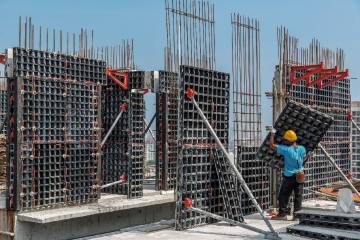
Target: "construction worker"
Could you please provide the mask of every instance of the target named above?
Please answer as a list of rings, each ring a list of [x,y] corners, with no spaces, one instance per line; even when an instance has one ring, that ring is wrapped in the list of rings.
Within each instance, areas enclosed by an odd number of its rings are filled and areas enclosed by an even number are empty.
[[[301,210],[302,204],[302,200],[304,177],[304,161],[306,154],[306,150],[304,146],[298,145],[296,141],[297,137],[296,133],[292,130],[288,130],[284,133],[283,138],[286,144],[284,145],[276,145],[274,139],[276,130],[272,128],[270,138],[270,145],[271,149],[276,150],[277,153],[283,156],[284,162],[283,177],[278,197],[279,207],[278,215],[273,218],[278,219],[287,219],[287,215],[291,214],[288,205],[290,196],[294,191],[294,212]]]

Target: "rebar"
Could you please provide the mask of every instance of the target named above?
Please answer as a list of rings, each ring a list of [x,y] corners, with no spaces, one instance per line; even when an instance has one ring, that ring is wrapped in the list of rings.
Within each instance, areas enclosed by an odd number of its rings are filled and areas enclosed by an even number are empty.
[[[166,22],[166,45],[165,70],[173,72],[179,72],[179,65],[185,65],[211,69],[216,69],[215,50],[215,30],[214,9],[214,5],[206,1],[186,0],[165,0]]]
[[[256,157],[256,152],[262,141],[261,126],[261,97],[260,54],[260,25],[258,20],[245,17],[235,13],[231,15],[232,35],[232,74],[233,78],[232,82],[233,96],[234,132],[234,153],[238,169],[241,170],[243,177],[256,197],[261,206],[267,208],[269,205],[269,178],[268,180],[269,171],[264,162]],[[249,202],[248,194],[242,193],[242,206],[244,214],[250,214],[257,211]]]

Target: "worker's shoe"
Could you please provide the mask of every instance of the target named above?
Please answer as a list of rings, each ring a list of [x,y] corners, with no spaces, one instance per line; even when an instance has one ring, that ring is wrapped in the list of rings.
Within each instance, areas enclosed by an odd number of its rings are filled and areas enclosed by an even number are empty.
[[[271,217],[271,220],[288,220],[287,215],[285,214],[279,214],[276,216]]]

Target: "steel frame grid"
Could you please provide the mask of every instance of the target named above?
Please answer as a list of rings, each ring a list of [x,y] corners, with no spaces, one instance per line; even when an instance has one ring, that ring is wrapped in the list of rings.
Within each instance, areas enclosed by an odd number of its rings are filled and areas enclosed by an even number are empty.
[[[167,190],[174,189],[176,185],[176,178],[178,155],[178,145],[177,141],[178,123],[178,75],[175,73],[164,71],[159,71],[159,88],[156,94],[156,142],[156,190]]]
[[[142,93],[134,92],[130,91],[134,89],[144,89],[144,83],[145,71],[128,71],[129,87],[126,91],[122,89],[109,79],[107,84],[104,88],[103,101],[104,110],[102,115],[103,121],[103,134],[105,135],[117,116],[120,112],[122,103],[126,103],[127,107],[120,120],[109,137],[103,148],[103,154],[104,158],[103,165],[102,178],[103,184],[111,183],[119,180],[120,176],[126,176],[127,180],[125,184],[118,184],[104,189],[103,191],[111,193],[124,194],[131,198],[143,197],[144,162],[145,152],[145,139],[144,132],[145,128],[144,124],[145,110],[144,97]]]
[[[101,119],[101,107],[100,103],[101,86],[88,82],[79,82],[75,80],[54,79],[33,77],[8,78],[9,92],[9,121],[7,121],[9,134],[7,139],[8,145],[8,155],[9,163],[7,167],[8,178],[7,182],[9,199],[7,208],[21,210],[30,210],[42,208],[96,201],[99,196],[98,188],[100,169],[100,147],[99,143]],[[78,118],[78,112],[83,114]],[[74,124],[80,127],[75,129]]]
[[[182,205],[184,198],[188,198],[192,199],[194,207],[222,216],[232,217],[237,220],[241,220],[242,215],[240,210],[235,211],[231,204],[235,202],[239,203],[239,197],[235,188],[233,188],[235,181],[230,184],[232,177],[229,172],[224,172],[222,176],[218,167],[223,167],[229,169],[225,162],[216,166],[215,161],[221,161],[216,144],[210,133],[191,102],[185,98],[185,90],[189,87],[195,90],[197,101],[204,114],[215,130],[221,142],[227,147],[228,143],[229,111],[229,74],[190,66],[180,66],[180,92],[179,133],[178,141],[180,146],[177,179],[177,188],[176,229],[181,230],[216,221],[214,219],[191,212],[185,210]],[[226,191],[221,190],[226,187]]]

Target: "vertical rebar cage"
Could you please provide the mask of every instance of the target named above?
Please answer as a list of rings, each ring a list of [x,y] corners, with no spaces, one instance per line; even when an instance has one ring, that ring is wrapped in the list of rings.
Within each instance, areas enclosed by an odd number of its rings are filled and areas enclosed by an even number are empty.
[[[241,16],[238,14],[231,14],[232,34],[232,76],[233,101],[235,154],[236,163],[249,187],[262,208],[266,209],[269,205],[269,169],[264,162],[256,157],[256,152],[262,141],[261,122],[261,87],[260,64],[260,28],[258,20]],[[244,214],[250,214],[257,211],[252,205],[250,200],[246,193],[243,193],[241,201]]]
[[[165,0],[166,24],[166,45],[165,70],[178,73],[180,65],[185,65],[209,69],[215,69],[216,64],[215,55],[215,30],[214,5],[206,1],[186,0]]]

